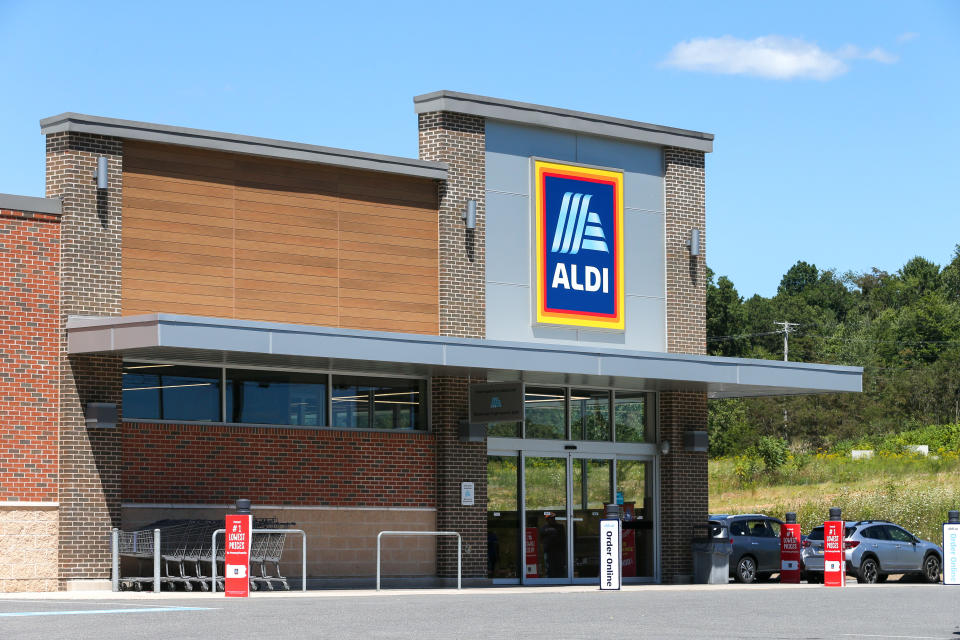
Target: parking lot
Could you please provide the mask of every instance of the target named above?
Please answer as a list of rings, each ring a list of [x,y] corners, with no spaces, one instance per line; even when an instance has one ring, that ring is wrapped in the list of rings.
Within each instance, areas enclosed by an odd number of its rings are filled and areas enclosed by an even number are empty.
[[[255,595],[247,600],[226,599],[220,594],[103,594],[0,597],[0,637],[26,640],[60,638],[136,639],[199,638],[393,638],[422,640],[460,638],[644,638],[927,639],[960,638],[960,590],[939,585],[889,583],[884,585],[853,585],[840,589],[811,585],[637,586],[617,592],[600,592],[591,587],[514,588],[420,591],[333,591]]]

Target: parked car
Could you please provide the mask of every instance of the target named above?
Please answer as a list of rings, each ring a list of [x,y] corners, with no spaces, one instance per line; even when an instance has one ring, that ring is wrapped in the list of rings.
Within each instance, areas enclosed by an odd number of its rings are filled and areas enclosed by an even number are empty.
[[[855,577],[859,583],[871,583],[884,582],[890,574],[919,574],[926,582],[939,583],[942,566],[943,552],[939,545],[918,538],[900,526],[886,521],[845,521],[844,542],[846,573]],[[824,541],[823,525],[813,529],[803,542],[802,557],[805,575],[808,581],[818,582],[823,580],[824,561]]]
[[[708,517],[710,521],[720,523],[728,527],[732,548],[730,559],[730,576],[739,582],[746,583],[769,579],[773,573],[780,573],[780,527],[783,523],[779,519],[760,514],[748,514],[738,515],[719,514]]]

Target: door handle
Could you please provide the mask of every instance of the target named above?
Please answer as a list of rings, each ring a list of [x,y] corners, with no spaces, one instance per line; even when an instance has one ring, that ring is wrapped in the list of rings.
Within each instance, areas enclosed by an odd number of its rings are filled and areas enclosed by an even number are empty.
[[[753,545],[759,545],[759,542],[754,542],[756,541],[750,543]]]

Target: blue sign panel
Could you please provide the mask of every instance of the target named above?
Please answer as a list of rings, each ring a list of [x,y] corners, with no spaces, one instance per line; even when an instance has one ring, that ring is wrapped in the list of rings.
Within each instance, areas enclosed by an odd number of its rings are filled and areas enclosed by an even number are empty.
[[[617,172],[537,161],[535,165],[536,183],[537,270],[538,322],[619,329],[623,329],[622,174]]]

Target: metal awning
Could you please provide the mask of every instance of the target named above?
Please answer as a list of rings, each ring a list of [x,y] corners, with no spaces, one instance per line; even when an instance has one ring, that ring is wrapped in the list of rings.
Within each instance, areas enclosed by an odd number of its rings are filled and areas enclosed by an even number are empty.
[[[315,370],[331,370],[396,375],[469,376],[499,380],[520,380],[540,384],[564,384],[660,391],[699,391],[716,398],[790,395],[862,391],[862,368],[856,367],[626,350],[559,344],[500,341],[369,331],[169,314],[164,313],[122,317],[71,316],[67,322],[69,354],[115,353],[130,359]]]

